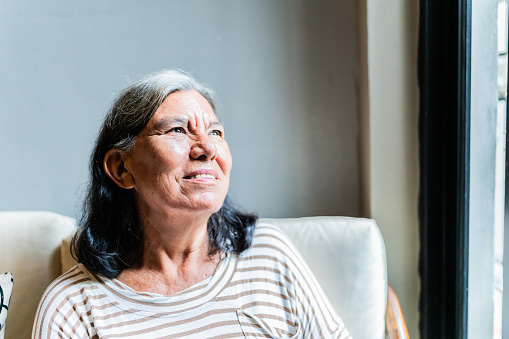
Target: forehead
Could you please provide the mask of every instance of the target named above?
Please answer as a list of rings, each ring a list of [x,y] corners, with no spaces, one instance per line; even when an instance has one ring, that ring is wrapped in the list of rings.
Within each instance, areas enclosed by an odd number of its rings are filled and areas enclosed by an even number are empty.
[[[192,119],[190,118],[201,119],[209,121],[217,121],[217,118],[209,102],[199,93],[193,90],[194,91],[180,91],[174,92],[167,96],[161,105],[159,106],[151,120],[155,122],[160,119],[175,118]]]

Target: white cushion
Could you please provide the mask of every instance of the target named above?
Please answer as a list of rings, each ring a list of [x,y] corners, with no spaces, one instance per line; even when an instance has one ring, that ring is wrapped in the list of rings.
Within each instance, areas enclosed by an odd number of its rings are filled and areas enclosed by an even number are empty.
[[[0,339],[4,338],[7,315],[12,292],[13,282],[13,277],[11,273],[5,273],[0,276]]]
[[[358,339],[379,339],[384,338],[385,326],[385,314],[387,298],[387,281],[385,248],[381,234],[374,220],[357,218],[339,217],[309,217],[290,219],[262,219],[279,227],[287,234],[297,247],[322,287],[337,312],[343,320],[353,338]]]
[[[0,272],[12,272],[16,283],[13,290],[6,327],[6,338],[30,338],[32,327],[39,301],[45,288],[60,274],[60,256],[59,248],[61,241],[75,229],[75,223],[74,219],[50,212],[0,212]]]

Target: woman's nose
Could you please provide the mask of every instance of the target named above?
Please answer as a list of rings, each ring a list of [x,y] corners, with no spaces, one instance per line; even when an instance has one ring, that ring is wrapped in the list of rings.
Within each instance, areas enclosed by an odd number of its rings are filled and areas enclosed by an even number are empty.
[[[194,141],[191,147],[190,154],[191,158],[198,160],[210,161],[214,160],[217,156],[217,150],[215,142],[207,135],[198,135]]]

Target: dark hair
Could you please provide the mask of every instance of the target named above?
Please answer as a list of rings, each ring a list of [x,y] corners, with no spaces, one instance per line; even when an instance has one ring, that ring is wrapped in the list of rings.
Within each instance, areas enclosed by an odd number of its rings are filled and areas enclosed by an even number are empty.
[[[79,230],[72,239],[71,252],[77,261],[81,263],[91,272],[110,278],[117,277],[125,268],[140,266],[143,252],[143,236],[132,190],[120,188],[106,174],[103,167],[103,160],[108,150],[113,148],[126,151],[132,148],[136,141],[136,137],[147,124],[166,97],[173,92],[180,91],[196,90],[207,100],[215,112],[214,93],[184,72],[173,70],[166,70],[151,74],[124,90],[114,102],[105,119],[92,154],[90,166],[91,176]],[[250,246],[255,223],[257,219],[256,215],[242,213],[233,206],[227,197],[219,211],[213,214],[208,221],[209,250],[211,255],[219,251],[240,254]]]

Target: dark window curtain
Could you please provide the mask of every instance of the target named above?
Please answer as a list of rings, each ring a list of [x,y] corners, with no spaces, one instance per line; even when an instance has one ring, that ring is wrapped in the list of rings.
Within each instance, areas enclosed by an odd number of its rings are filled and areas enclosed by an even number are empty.
[[[421,320],[420,325],[421,337],[425,339],[448,338],[467,338],[468,246],[469,159],[470,83],[471,0],[420,0],[419,74],[420,98],[419,132],[420,150],[420,186],[419,209],[421,247],[420,258],[421,293],[420,304]]]

